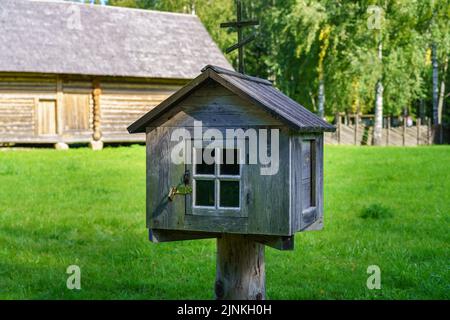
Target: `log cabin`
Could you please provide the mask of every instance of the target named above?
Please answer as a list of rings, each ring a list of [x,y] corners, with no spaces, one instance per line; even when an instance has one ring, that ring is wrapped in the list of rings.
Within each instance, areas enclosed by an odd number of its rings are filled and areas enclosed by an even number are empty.
[[[51,144],[58,148],[67,148],[71,144],[89,143],[95,149],[101,149],[104,143],[145,142],[145,134],[129,136],[126,126],[147,112],[198,75],[204,65],[213,64],[226,68],[232,68],[196,15],[83,4],[63,1],[27,0],[0,0],[0,145],[29,144]]]

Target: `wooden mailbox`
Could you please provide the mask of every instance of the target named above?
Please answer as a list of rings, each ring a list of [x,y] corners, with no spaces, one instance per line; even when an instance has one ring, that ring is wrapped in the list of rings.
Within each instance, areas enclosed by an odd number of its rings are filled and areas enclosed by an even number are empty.
[[[280,249],[293,249],[293,236],[296,232],[321,229],[323,225],[323,131],[334,131],[334,127],[274,88],[272,82],[212,66],[206,66],[198,77],[128,127],[130,133],[147,132],[147,226],[150,231],[150,239],[155,242],[221,237],[225,235],[243,235],[248,239]],[[255,163],[250,144],[255,135],[259,141],[267,141],[268,151],[274,162],[271,167],[258,159]],[[203,159],[206,151],[215,159],[214,164]],[[256,153],[259,155],[262,146],[258,144]],[[228,163],[228,156],[234,160],[241,160]],[[207,149],[213,140],[216,145]]]

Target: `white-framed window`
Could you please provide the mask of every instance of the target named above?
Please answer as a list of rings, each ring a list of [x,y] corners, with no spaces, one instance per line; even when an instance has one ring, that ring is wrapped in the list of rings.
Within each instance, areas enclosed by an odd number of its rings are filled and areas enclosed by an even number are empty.
[[[240,152],[239,148],[216,148],[212,149],[198,148],[193,148],[193,209],[228,210],[241,210],[241,195],[242,189],[241,185],[242,167],[239,160]]]

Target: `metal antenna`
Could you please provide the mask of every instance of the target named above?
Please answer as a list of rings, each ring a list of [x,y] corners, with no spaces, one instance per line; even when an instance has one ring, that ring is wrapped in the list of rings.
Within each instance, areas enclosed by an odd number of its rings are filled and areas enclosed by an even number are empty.
[[[222,28],[236,28],[238,36],[238,43],[226,49],[225,51],[227,54],[237,49],[238,49],[238,70],[240,73],[244,73],[244,56],[243,52],[244,48],[243,47],[250,42],[255,39],[255,33],[243,40],[243,28],[249,26],[254,26],[259,25],[259,22],[255,20],[247,21],[242,21],[242,7],[241,0],[236,0],[237,10],[237,21],[231,22],[221,23],[220,26]]]

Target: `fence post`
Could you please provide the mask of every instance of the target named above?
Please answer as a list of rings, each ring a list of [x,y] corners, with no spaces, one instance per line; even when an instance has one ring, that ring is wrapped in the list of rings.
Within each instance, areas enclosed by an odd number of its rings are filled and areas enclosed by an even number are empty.
[[[402,145],[405,146],[406,144],[406,124],[407,124],[406,120],[406,116],[403,116],[403,122],[402,139]]]
[[[417,145],[420,145],[420,132],[421,120],[419,116],[416,121],[417,131]]]
[[[337,115],[337,136],[338,144],[342,143],[341,142],[341,116],[338,112]]]
[[[391,122],[391,118],[389,115],[387,118],[387,125],[386,142],[386,146],[389,146],[390,142],[390,130]]]
[[[357,112],[354,116],[355,125],[354,132],[354,145],[357,145],[358,139],[358,127],[359,119],[359,115]]]
[[[427,120],[427,142],[428,146],[430,144],[431,134],[431,120],[429,117]]]

